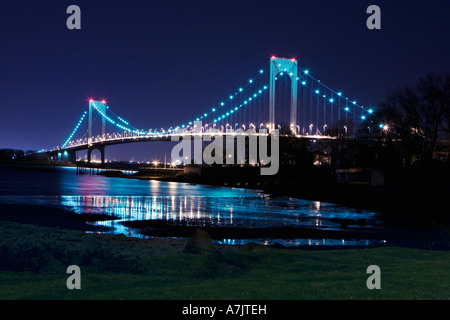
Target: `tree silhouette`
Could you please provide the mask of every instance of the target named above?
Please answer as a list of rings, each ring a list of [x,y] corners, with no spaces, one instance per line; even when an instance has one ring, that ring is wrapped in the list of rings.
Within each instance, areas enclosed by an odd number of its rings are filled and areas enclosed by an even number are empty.
[[[449,121],[450,117],[449,104],[449,98],[450,78],[448,74],[444,76],[432,74],[428,74],[427,76],[420,78],[414,85],[393,91],[381,105],[381,111],[385,122],[388,126],[390,135],[396,137],[404,150],[405,154],[410,161],[416,160],[421,165],[430,165],[437,142],[444,130],[449,130]]]

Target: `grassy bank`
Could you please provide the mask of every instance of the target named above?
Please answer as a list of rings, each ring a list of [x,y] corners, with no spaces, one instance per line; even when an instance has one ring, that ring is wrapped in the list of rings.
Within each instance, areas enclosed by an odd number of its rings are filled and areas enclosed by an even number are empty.
[[[185,242],[180,240],[160,239],[139,240],[122,236],[110,236],[93,234],[77,231],[0,221],[0,299],[256,299],[450,299],[450,251],[432,251],[394,247],[352,250],[308,251],[259,248],[250,251],[243,248],[221,247],[214,253],[193,254],[183,253]],[[66,286],[66,267],[72,263],[81,267],[81,290],[68,290]],[[367,266],[377,264],[381,270],[381,290],[370,290],[366,288]]]

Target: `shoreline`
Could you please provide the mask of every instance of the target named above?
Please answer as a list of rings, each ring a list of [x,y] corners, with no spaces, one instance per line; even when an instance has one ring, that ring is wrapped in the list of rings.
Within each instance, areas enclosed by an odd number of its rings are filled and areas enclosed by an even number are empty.
[[[214,181],[214,179],[184,174],[176,176],[149,176],[133,174],[120,176],[128,179],[151,180],[197,184],[221,187],[240,188],[257,190],[274,197],[283,196],[300,199],[326,202],[344,206],[351,208],[371,211],[381,215],[389,224],[396,225],[400,224],[413,226],[445,221],[450,223],[450,215],[442,209],[442,204],[446,201],[450,189],[420,188],[406,184],[402,185],[394,184],[374,188],[367,183],[342,183],[331,181],[316,181],[307,180],[300,182],[284,179],[276,180],[268,179],[255,182],[241,183],[234,181],[229,182],[222,180]],[[112,174],[107,176],[116,177]]]
[[[259,176],[259,167],[250,168],[246,175],[233,178],[227,172],[218,174],[215,168],[210,168],[213,173],[209,176],[202,176],[182,173],[182,170],[166,170],[158,169],[158,174],[148,175],[154,168],[141,169],[137,168],[98,168],[93,165],[93,169],[106,170],[95,174],[113,178],[117,177],[129,179],[152,180],[193,184],[198,184],[221,187],[240,188],[258,190],[273,197],[284,196],[301,199],[327,202],[345,206],[356,209],[362,209],[372,211],[382,215],[393,223],[409,218],[413,224],[424,222],[415,220],[426,217],[430,219],[450,221],[450,215],[442,210],[442,204],[447,200],[447,196],[450,192],[450,185],[441,182],[436,187],[433,180],[429,185],[411,184],[409,180],[388,182],[383,186],[373,187],[368,183],[340,183],[318,175],[309,176],[302,180],[296,180],[286,177],[286,173],[281,176]],[[63,166],[74,167],[70,164],[23,163],[10,161],[0,163],[8,167],[35,166],[48,167],[48,171],[57,166]],[[123,174],[126,170],[139,171],[134,174]],[[228,170],[233,168],[221,168]]]
[[[270,184],[230,185],[197,176],[184,175],[151,177],[142,175],[128,175],[118,174],[119,171],[108,171],[107,177],[120,177],[131,179],[169,181],[192,184],[201,184],[221,187],[244,188],[258,190],[268,194],[272,197],[284,196],[308,200],[328,202],[353,208],[372,211],[381,216],[385,227],[390,230],[372,234],[363,230],[352,230],[347,227],[348,224],[359,224],[355,221],[341,221],[342,229],[337,231],[321,230],[310,228],[263,228],[256,229],[212,227],[194,227],[181,224],[175,225],[168,224],[163,221],[150,221],[120,222],[125,226],[133,229],[140,233],[148,236],[171,237],[188,237],[193,233],[195,228],[206,229],[213,239],[239,237],[239,239],[267,238],[296,239],[318,238],[373,239],[378,240],[388,238],[395,239],[397,244],[402,237],[409,239],[414,237],[414,232],[418,230],[427,234],[432,230],[436,233],[440,232],[449,233],[450,227],[448,216],[440,207],[446,199],[442,194],[434,194],[429,198],[425,200],[424,195],[416,196],[404,192],[400,194],[391,192],[389,187],[375,188],[361,184],[311,183],[307,185],[290,183],[286,181],[280,181]],[[115,218],[105,215],[90,215],[71,213],[60,214],[57,208],[44,207],[38,208],[34,207],[30,210],[39,211],[38,215],[31,215],[26,205],[15,205],[14,209],[3,206],[0,220],[7,219],[24,223],[34,223],[42,225],[55,225],[66,226],[70,229],[101,230],[107,231],[109,227],[93,226],[86,223],[90,221],[111,220]],[[10,210],[15,211],[19,214],[10,214]],[[448,245],[437,245],[437,247],[448,247]],[[399,232],[396,237],[394,231]],[[20,220],[11,216],[20,217]]]

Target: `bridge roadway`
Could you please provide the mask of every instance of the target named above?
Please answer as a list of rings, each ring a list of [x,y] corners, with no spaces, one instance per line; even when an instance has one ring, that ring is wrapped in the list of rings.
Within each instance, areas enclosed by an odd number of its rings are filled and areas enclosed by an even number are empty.
[[[54,157],[57,156],[66,156],[70,162],[76,162],[76,152],[78,151],[87,150],[88,154],[88,163],[91,159],[90,155],[93,150],[99,150],[101,154],[101,163],[104,164],[105,158],[105,147],[114,145],[130,143],[163,141],[171,141],[175,142],[180,140],[172,140],[173,137],[184,137],[189,136],[195,138],[195,137],[212,136],[231,136],[235,137],[240,136],[268,136],[268,133],[253,133],[245,132],[241,133],[231,132],[208,132],[204,133],[189,133],[158,135],[159,136],[149,135],[139,135],[111,138],[95,138],[89,143],[85,142],[77,144],[71,144],[63,148],[56,149],[46,152]],[[295,135],[294,137],[289,135],[280,135],[280,137],[289,137],[299,139],[300,141],[309,142],[319,140],[322,142],[330,142],[336,139],[336,137],[315,135]]]

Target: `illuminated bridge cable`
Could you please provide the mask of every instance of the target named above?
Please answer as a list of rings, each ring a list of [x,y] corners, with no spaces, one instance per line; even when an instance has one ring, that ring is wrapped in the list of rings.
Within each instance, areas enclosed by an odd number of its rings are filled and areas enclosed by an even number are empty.
[[[324,93],[327,90],[333,94],[326,95],[322,93],[322,98],[326,99],[332,104],[337,100],[343,100],[347,102],[355,108],[357,107],[361,109],[361,112],[365,111],[365,112],[370,114],[374,112],[372,108],[366,108],[358,104],[356,100],[352,100],[347,97],[343,96],[341,91],[337,91],[332,89],[324,84],[319,80],[312,76],[308,69],[302,69],[298,68],[300,74],[304,76],[304,80],[300,80],[302,85],[306,85],[308,82],[305,78],[310,78],[313,82],[317,84],[317,89],[313,90],[315,94],[320,95],[321,91],[319,87],[325,88]],[[313,89],[312,85],[310,88]]]
[[[250,78],[244,86],[240,86],[231,94],[225,99],[220,100],[217,105],[215,105],[205,112],[184,124],[174,127],[177,128],[184,128],[193,127],[195,121],[206,121],[205,126],[213,126],[222,122],[226,119],[232,119],[233,115],[236,122],[237,118],[237,114],[240,109],[248,105],[261,93],[264,88],[261,88],[255,92],[250,89],[255,87],[255,82],[262,77],[264,70],[260,69],[258,74],[255,78]],[[246,99],[242,100],[243,93],[250,91]]]
[[[95,103],[92,104],[95,110],[110,123],[114,125],[120,129],[124,131],[125,131],[139,135],[144,135],[148,133],[147,131],[136,129],[135,127],[127,126],[123,125],[117,121],[115,121],[104,113],[104,112],[97,107]]]
[[[63,142],[62,148],[65,148],[67,145],[71,140],[75,134],[78,130],[81,124],[84,120],[86,116],[87,112],[88,111],[84,111],[81,117],[71,133],[64,143]]]

